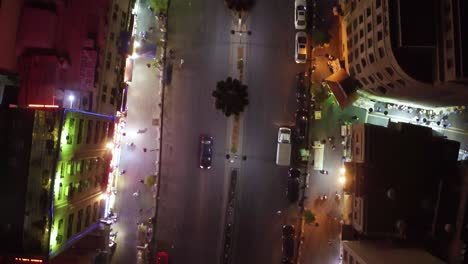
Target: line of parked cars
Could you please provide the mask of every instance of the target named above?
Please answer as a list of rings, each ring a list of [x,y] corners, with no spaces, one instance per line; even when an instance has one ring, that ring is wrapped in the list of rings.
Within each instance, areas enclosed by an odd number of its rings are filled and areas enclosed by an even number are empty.
[[[295,229],[294,225],[283,225],[282,228],[282,264],[292,264],[293,262],[294,251],[295,237]]]
[[[295,127],[296,137],[300,142],[304,142],[307,138],[308,124],[308,117],[309,113],[308,108],[308,88],[305,73],[301,72],[296,75],[296,99],[298,103],[298,107],[295,113]]]
[[[295,29],[301,31],[296,32],[295,39],[295,59],[296,63],[307,63],[307,54],[308,40],[307,35],[305,31],[307,24],[307,13],[306,0],[295,0],[294,5],[295,5],[294,12],[295,10],[294,17],[294,21]]]

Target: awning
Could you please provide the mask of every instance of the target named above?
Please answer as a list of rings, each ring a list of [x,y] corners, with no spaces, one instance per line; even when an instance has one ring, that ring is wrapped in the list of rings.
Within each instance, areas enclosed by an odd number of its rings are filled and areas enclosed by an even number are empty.
[[[340,69],[340,70],[334,73],[325,79],[330,89],[334,95],[340,107],[343,109],[345,108],[355,100],[355,95],[356,88],[357,82],[351,78],[344,69]]]

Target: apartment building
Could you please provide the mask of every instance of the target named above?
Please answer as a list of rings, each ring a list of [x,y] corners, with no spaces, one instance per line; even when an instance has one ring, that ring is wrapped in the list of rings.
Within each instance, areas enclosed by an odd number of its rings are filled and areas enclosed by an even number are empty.
[[[31,104],[56,105],[63,107],[108,114],[114,114],[121,102],[125,59],[130,43],[130,23],[132,19],[130,5],[135,0],[33,0],[4,0],[0,6],[0,39],[0,71],[19,75],[21,81],[17,90],[18,105],[25,106]],[[0,85],[3,91],[5,85]]]
[[[432,256],[421,248],[416,248],[400,247],[387,243],[384,241],[342,241],[343,264],[391,264],[395,263],[402,264],[413,264],[417,263],[432,264],[443,264],[445,262],[436,258],[437,257]]]
[[[124,81],[124,76],[126,57],[129,51],[131,39],[131,35],[133,19],[131,11],[135,1],[133,0],[113,0],[107,12],[105,37],[106,41],[104,46],[99,50],[99,54],[96,80],[95,84],[97,88],[97,92],[95,95],[96,107],[93,111],[106,114],[114,114],[121,104],[123,90],[127,87]]]
[[[8,109],[0,109],[0,145],[3,150],[1,154],[0,169],[4,182],[0,196],[2,196],[1,210],[8,213],[4,215],[0,230],[1,254],[12,263],[15,258],[37,259],[45,262],[54,257],[71,245],[84,234],[96,228],[99,220],[104,216],[106,202],[104,194],[107,187],[108,175],[110,168],[111,152],[106,146],[113,136],[114,128],[114,117],[69,109],[33,109],[12,108]]]
[[[468,34],[467,18],[468,6],[464,1],[438,0],[421,0],[411,1],[389,0],[340,0],[345,16],[346,35],[343,42],[346,69],[348,73],[360,82],[362,87],[372,95],[402,100],[408,100],[422,104],[434,106],[463,105],[468,101],[468,53],[466,49],[468,40],[462,37]]]
[[[351,135],[352,162],[346,162],[346,176],[351,184],[350,192],[352,196],[352,226],[356,232],[368,237],[386,238],[404,237],[411,240],[423,239],[425,235],[432,232],[432,227],[437,218],[434,208],[440,203],[439,194],[441,184],[453,182],[452,178],[457,177],[456,165],[460,143],[432,135],[431,128],[402,123],[391,123],[388,128],[367,124],[353,124]]]

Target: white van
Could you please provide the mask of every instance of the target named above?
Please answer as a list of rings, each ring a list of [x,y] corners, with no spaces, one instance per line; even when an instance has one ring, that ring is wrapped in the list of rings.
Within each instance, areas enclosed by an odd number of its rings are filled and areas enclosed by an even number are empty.
[[[319,141],[314,141],[313,147],[314,153],[313,152],[314,164],[314,170],[323,170],[324,154],[324,145]]]
[[[277,149],[276,160],[276,164],[282,166],[289,166],[290,164],[291,152],[291,128],[281,127],[278,132]]]

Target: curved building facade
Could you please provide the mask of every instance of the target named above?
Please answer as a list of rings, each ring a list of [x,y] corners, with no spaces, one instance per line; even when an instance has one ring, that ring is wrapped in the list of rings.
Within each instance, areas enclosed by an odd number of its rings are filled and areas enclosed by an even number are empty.
[[[345,14],[346,38],[344,38],[346,69],[348,73],[359,81],[364,89],[371,94],[395,99],[408,100],[432,106],[463,105],[468,104],[468,39],[463,40],[461,36],[468,34],[467,12],[468,4],[458,0],[414,0],[410,1],[392,0],[346,0],[341,2]]]

